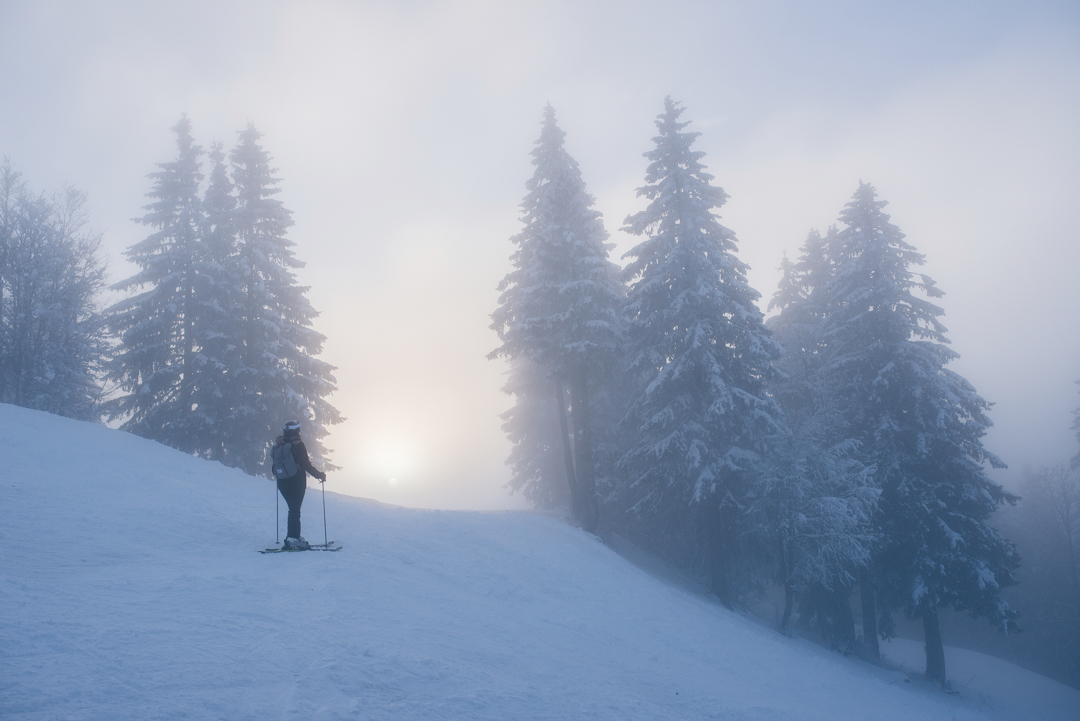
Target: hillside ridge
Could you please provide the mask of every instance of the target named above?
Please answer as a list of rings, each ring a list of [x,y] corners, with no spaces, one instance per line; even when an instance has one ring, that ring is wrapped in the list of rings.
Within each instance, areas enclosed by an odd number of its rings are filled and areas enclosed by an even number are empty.
[[[340,554],[255,554],[273,538],[273,484],[109,428],[0,404],[0,442],[13,466],[0,486],[5,518],[0,534],[5,553],[0,583],[0,716],[6,719],[167,719],[178,718],[431,719],[978,719],[1019,717],[988,699],[950,697],[933,688],[895,682],[904,674],[844,659],[801,639],[789,639],[641,570],[589,535],[544,514],[417,511],[326,493],[330,534],[346,547]],[[305,505],[306,529],[321,525],[321,504]]]

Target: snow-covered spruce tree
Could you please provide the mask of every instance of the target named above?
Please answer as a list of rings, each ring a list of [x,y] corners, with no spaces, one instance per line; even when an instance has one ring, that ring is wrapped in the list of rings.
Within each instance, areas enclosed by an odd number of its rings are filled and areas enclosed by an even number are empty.
[[[992,423],[986,414],[990,406],[963,377],[945,367],[958,355],[947,347],[946,330],[939,321],[943,309],[912,293],[917,289],[932,299],[943,295],[930,278],[910,270],[925,261],[884,212],[872,186],[862,183],[839,217],[844,226],[830,250],[836,271],[827,288],[828,304],[823,331],[828,355],[822,374],[829,392],[843,410],[843,433],[860,441],[864,462],[875,465],[875,481],[881,492],[876,520],[884,542],[873,567],[882,608],[902,608],[909,618],[922,619],[926,636],[927,676],[944,684],[946,677],[937,610],[945,606],[988,618],[1005,631],[1015,627],[1016,612],[1000,597],[1000,589],[1013,583],[1018,557],[1012,544],[986,523],[998,506],[1018,500],[989,479],[983,466],[1004,467],[1001,461],[983,447],[981,439]]]
[[[825,288],[832,275],[832,266],[828,257],[828,245],[835,238],[836,228],[830,228],[829,234],[825,239],[815,230],[811,231],[802,247],[799,260],[795,263],[790,262],[785,255],[781,266],[782,276],[777,290],[769,304],[769,310],[779,310],[778,314],[770,318],[766,323],[784,349],[784,355],[775,363],[785,377],[779,378],[773,387],[786,414],[812,414],[819,405],[821,389],[813,386],[823,357],[822,325],[825,313]]]
[[[768,537],[767,545],[774,550],[778,579],[785,590],[785,607],[780,627],[786,634],[796,598],[803,597],[803,608],[812,608],[816,624],[833,647],[851,651],[856,638],[847,599],[856,574],[869,564],[874,540],[871,523],[878,493],[872,484],[872,471],[856,458],[857,441],[836,434],[839,408],[824,390],[819,373],[825,348],[822,337],[823,291],[831,275],[826,242],[816,231],[810,231],[797,264],[784,259],[782,279],[769,307],[782,310],[767,323],[786,352],[774,365],[784,373],[774,379],[770,389],[784,410],[790,435],[776,443],[764,466],[760,488],[750,506],[761,521],[754,525]]]
[[[780,268],[782,276],[777,289],[769,303],[768,310],[779,310],[779,315],[771,317],[767,323],[771,329],[795,324],[812,327],[819,325],[825,314],[825,287],[832,277],[833,269],[829,254],[830,244],[836,243],[837,229],[831,226],[824,239],[818,231],[812,229],[801,247],[799,260],[793,263],[784,255]]]
[[[525,409],[526,405],[541,413],[546,403],[531,394],[550,391],[559,426],[558,432],[573,513],[586,530],[595,531],[600,520],[595,484],[596,472],[594,407],[597,387],[613,367],[621,343],[623,289],[616,266],[607,259],[610,248],[600,213],[592,208],[594,200],[587,192],[577,162],[564,150],[564,132],[557,127],[553,108],[545,107],[541,135],[532,154],[536,170],[526,185],[528,192],[522,203],[523,230],[511,239],[518,248],[512,256],[514,268],[500,283],[500,306],[491,317],[502,344],[488,357],[526,360],[545,370],[552,384],[512,382],[507,388],[516,395],[518,406],[507,417],[507,431],[520,449],[511,460],[516,475],[511,484],[524,485],[539,482],[542,476],[520,476],[525,469],[550,468],[550,459],[526,459],[527,448],[550,454],[549,433],[540,417]],[[537,372],[519,365],[511,372]],[[535,495],[552,496],[555,492],[537,491]]]
[[[292,223],[291,214],[274,195],[280,192],[270,156],[259,143],[261,135],[250,123],[229,155],[237,204],[231,213],[236,246],[229,274],[238,285],[231,289],[229,315],[235,321],[230,337],[237,350],[227,370],[227,407],[231,410],[222,430],[222,462],[254,474],[264,473],[267,450],[285,420],[298,419],[305,421],[304,436],[312,459],[326,463],[327,451],[320,440],[327,434],[327,426],[341,422],[340,414],[326,399],[335,389],[334,367],[316,358],[326,338],[311,327],[317,314],[306,297],[307,288],[297,285],[294,269],[304,267],[292,250],[295,244],[285,236]]]
[[[818,426],[821,416],[811,416],[800,425],[795,421],[791,437],[775,444],[770,453],[753,499],[748,505],[756,527],[764,534],[776,561],[778,579],[785,590],[785,606],[780,629],[787,634],[796,601],[810,595],[817,615],[843,616],[821,607],[823,598],[847,598],[858,571],[869,562],[874,540],[871,523],[878,493],[871,484],[873,472],[855,458],[856,443],[850,442],[829,445],[825,439],[827,430]],[[849,620],[847,628],[820,627],[832,647],[847,651],[853,650],[854,629]]]
[[[104,265],[99,256],[100,235],[82,231],[86,221],[84,193],[69,188],[53,197],[31,194],[6,158],[0,166],[0,401],[82,420],[99,421],[101,389],[96,379],[108,352],[102,317],[98,311],[97,298],[104,286]]]
[[[792,262],[784,251],[779,269],[781,273],[781,279],[778,284],[778,288],[768,306],[768,310],[778,309],[783,310],[790,307],[794,308],[804,301],[805,297],[801,275],[797,264]],[[767,321],[767,325],[775,323],[779,316],[775,316]],[[812,230],[810,238],[816,237],[820,239],[820,234]]]
[[[1025,611],[1025,629],[1021,643],[1034,651],[1036,663],[1059,679],[1075,686],[1080,685],[1080,596],[1080,470],[1063,463],[1035,468],[1025,468],[1020,487],[1023,499],[1016,512],[1008,514],[1010,532],[1024,551],[1021,585],[1011,594],[1017,606]]]
[[[198,435],[201,440],[196,452],[210,459],[224,461],[225,453],[223,433],[232,413],[229,366],[239,360],[239,349],[235,339],[238,327],[232,314],[240,285],[236,272],[236,240],[233,216],[236,202],[221,143],[214,143],[208,155],[211,162],[209,180],[202,202],[203,213],[199,247],[199,268],[195,288],[196,313],[194,331],[198,348],[196,357],[198,380],[193,392],[194,420],[198,425]]]
[[[122,429],[190,453],[196,453],[203,444],[199,431],[202,425],[194,414],[198,367],[194,326],[197,312],[196,287],[200,258],[199,244],[202,214],[199,192],[202,148],[193,141],[190,122],[185,115],[173,128],[179,152],[176,160],[158,164],[160,170],[149,175],[154,184],[147,196],[153,199],[139,222],[154,229],[148,237],[127,249],[125,256],[141,270],[113,286],[113,290],[141,290],[106,310],[110,330],[121,342],[109,368],[109,378],[117,383],[124,394],[106,403],[110,419],[124,418]]]
[[[735,233],[720,224],[715,211],[728,197],[721,188],[712,186],[701,160],[704,153],[690,149],[699,133],[683,132],[682,109],[668,97],[657,123],[656,148],[644,154],[649,161],[645,185],[636,192],[651,201],[645,210],[627,218],[623,230],[646,238],[625,255],[632,258],[623,275],[631,283],[626,310],[629,319],[630,371],[639,381],[628,410],[629,448],[620,462],[637,515],[658,544],[705,560],[714,590],[725,603],[732,604],[731,563],[738,550],[745,501],[753,480],[753,467],[766,449],[769,439],[783,432],[779,410],[765,390],[765,378],[772,374],[771,361],[781,353],[763,324],[763,316],[754,303],[760,296],[746,281],[747,266],[737,259]]]
[[[507,462],[513,473],[508,485],[515,492],[521,492],[529,503],[538,509],[570,508],[570,487],[568,482],[555,393],[555,381],[550,378],[547,369],[526,357],[511,359],[509,377],[502,391],[515,397],[515,404],[502,415],[502,427],[513,446]]]
[[[1074,413],[1074,421],[1072,425],[1072,428],[1076,433],[1078,441],[1080,441],[1080,407]],[[1080,468],[1080,452],[1078,452],[1076,456],[1072,459],[1072,464],[1074,468]],[[1080,384],[1080,380],[1076,383]]]

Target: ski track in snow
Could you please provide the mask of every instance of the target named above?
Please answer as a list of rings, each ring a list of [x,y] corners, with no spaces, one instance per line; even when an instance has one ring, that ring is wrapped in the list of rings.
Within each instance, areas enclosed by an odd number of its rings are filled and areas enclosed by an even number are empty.
[[[949,696],[926,684],[896,682],[905,676],[827,652],[804,640],[788,639],[704,599],[647,575],[584,532],[538,514],[446,512],[399,509],[329,493],[326,501],[331,536],[346,547],[338,553],[257,554],[272,541],[275,490],[273,484],[111,429],[0,404],[0,448],[11,467],[0,486],[2,563],[0,580],[0,719],[60,719],[700,719],[772,721],[823,719],[925,719],[1050,718],[1037,713],[1019,715],[989,700]],[[314,483],[305,504],[305,536],[321,542],[321,501]]]

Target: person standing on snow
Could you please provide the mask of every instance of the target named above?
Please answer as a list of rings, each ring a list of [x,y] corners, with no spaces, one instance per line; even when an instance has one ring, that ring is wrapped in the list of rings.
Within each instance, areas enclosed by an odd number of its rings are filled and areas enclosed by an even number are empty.
[[[326,481],[326,474],[318,470],[312,465],[303,442],[300,437],[300,422],[290,421],[283,426],[283,434],[276,439],[271,451],[272,469],[278,488],[288,507],[287,533],[284,547],[290,550],[306,550],[310,546],[301,536],[300,512],[306,489],[306,478],[308,472],[322,483]]]

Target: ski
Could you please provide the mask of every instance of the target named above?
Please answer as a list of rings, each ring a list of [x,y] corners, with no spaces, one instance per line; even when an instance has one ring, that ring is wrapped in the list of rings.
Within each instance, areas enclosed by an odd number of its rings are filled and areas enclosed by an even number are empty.
[[[326,544],[310,544],[309,548],[300,550],[298,549],[288,549],[283,546],[279,548],[269,548],[262,550],[258,552],[264,554],[271,553],[293,552],[314,551],[328,551],[332,552],[341,550],[343,546],[334,546],[334,542],[330,542]]]
[[[337,542],[332,541],[324,544],[309,544],[311,550],[315,550],[334,551],[341,550],[342,546],[338,545],[338,546],[333,545]]]

